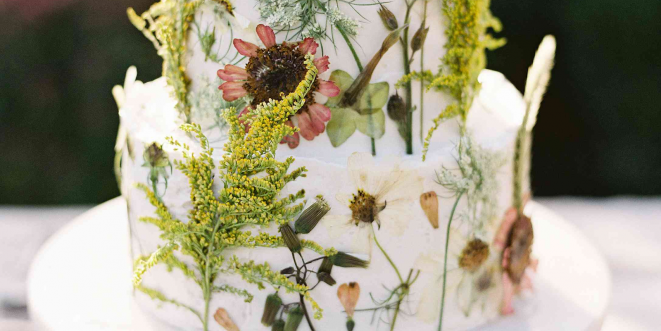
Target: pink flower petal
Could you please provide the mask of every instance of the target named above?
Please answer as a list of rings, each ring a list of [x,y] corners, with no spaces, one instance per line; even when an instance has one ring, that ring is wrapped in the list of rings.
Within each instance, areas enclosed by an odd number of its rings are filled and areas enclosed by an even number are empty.
[[[494,238],[494,246],[501,250],[505,248],[511,229],[514,223],[517,219],[517,212],[516,208],[512,207],[506,211],[504,218],[501,223]]]
[[[296,115],[298,122],[298,126],[300,130],[300,135],[305,139],[310,141],[313,140],[316,134],[312,125],[312,121],[309,116],[307,112],[305,112]]]
[[[256,57],[257,55],[258,46],[249,42],[246,42],[240,39],[234,39],[233,42],[234,45],[237,50],[241,55],[249,57]]]
[[[329,68],[329,64],[330,64],[328,56],[322,56],[324,57],[316,58],[313,62],[315,66],[316,66],[319,72],[319,74],[326,72]]]
[[[292,149],[296,148],[299,145],[300,141],[300,137],[297,131],[294,134],[286,136],[281,140],[280,144],[288,144],[288,146]],[[289,119],[286,123],[289,127],[294,127],[293,123]]]
[[[313,119],[317,119],[322,122],[328,122],[331,118],[331,112],[329,108],[324,105],[318,104],[319,103],[315,103],[311,105],[310,104],[309,109],[310,117]]]
[[[299,49],[303,54],[307,54],[308,53],[314,55],[316,54],[317,48],[319,44],[315,42],[313,38],[306,38],[301,42],[299,44]]]
[[[227,101],[233,101],[238,99],[247,95],[247,91],[243,88],[244,82],[234,81],[236,82],[226,82],[219,86],[219,89],[223,91],[223,99]]]
[[[317,91],[318,92],[325,96],[330,97],[334,97],[338,95],[339,95],[340,91],[339,87],[338,87],[332,82],[324,80],[319,79],[319,83],[320,83],[319,87]]]
[[[514,285],[508,275],[505,272],[502,277],[502,283],[503,293],[501,305],[501,309],[500,313],[503,315],[509,315],[515,312],[514,311],[512,304],[515,288],[514,290]]]
[[[259,24],[256,29],[257,34],[260,39],[267,49],[268,48],[269,48],[276,45],[276,41],[274,32],[271,28],[265,25],[261,24]]]
[[[219,78],[227,82],[231,82],[239,80],[247,80],[248,74],[245,69],[234,65],[228,64],[222,69],[218,70],[217,74]]]

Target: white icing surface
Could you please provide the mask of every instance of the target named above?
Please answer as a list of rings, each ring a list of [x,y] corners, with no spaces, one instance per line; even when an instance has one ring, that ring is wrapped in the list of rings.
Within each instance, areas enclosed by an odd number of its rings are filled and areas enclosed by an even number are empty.
[[[454,199],[445,197],[451,194],[433,181],[440,167],[455,168],[456,147],[459,137],[458,120],[454,119],[442,123],[432,139],[427,161],[421,162],[421,131],[425,137],[434,119],[451,101],[441,92],[424,93],[424,127],[420,127],[419,83],[413,82],[413,100],[417,109],[413,115],[414,155],[404,155],[405,144],[392,120],[386,119],[386,134],[376,141],[377,165],[390,164],[397,158],[401,169],[412,171],[422,180],[424,189],[412,196],[405,206],[408,213],[400,231],[387,231],[389,223],[376,232],[378,239],[403,274],[408,274],[419,256],[442,253],[445,242],[445,229]],[[169,136],[190,146],[193,152],[200,150],[197,142],[177,128],[183,123],[175,108],[176,102],[163,78],[144,84],[137,82],[126,88],[124,101],[120,113],[122,125],[126,128],[131,152],[124,150],[122,169],[123,193],[128,202],[133,256],[150,254],[163,243],[155,226],[137,221],[142,216],[154,216],[154,209],[134,184],[146,182],[150,170],[143,166],[142,154],[146,146],[154,142],[162,143],[171,161],[183,159],[164,139]],[[523,118],[524,104],[521,95],[502,74],[485,69],[478,78],[483,86],[467,118],[467,125],[475,142],[509,160],[498,170],[498,216],[511,204],[511,164],[515,133]],[[351,210],[334,198],[340,193],[354,193],[356,188],[347,168],[347,159],[355,152],[370,152],[370,138],[357,131],[342,146],[333,148],[325,132],[311,141],[302,140],[295,150],[281,144],[277,152],[279,160],[293,155],[296,159],[291,169],[304,166],[308,169],[307,176],[289,184],[282,193],[287,194],[304,188],[308,199],[318,194],[324,195],[332,208],[329,215],[349,215]],[[398,286],[397,277],[383,255],[365,235],[370,233],[354,227],[339,235],[330,233],[329,228],[321,224],[305,238],[314,240],[324,247],[334,247],[341,251],[371,255],[371,264],[367,270],[334,268],[332,274],[337,283],[358,282],[362,289],[357,309],[374,307],[370,294],[377,300],[388,296],[383,287]],[[187,75],[193,78],[191,89],[193,93],[218,88],[206,83],[215,81],[216,71],[224,65],[207,60],[201,50],[196,28],[216,27],[217,48],[224,51],[230,44],[229,31],[213,12],[213,6],[203,5],[197,15],[189,39]],[[215,294],[210,309],[225,308],[241,330],[267,330],[260,322],[264,301],[272,289],[259,291],[236,276],[221,274],[215,284],[226,284],[248,289],[255,297],[251,304],[236,296],[222,293]],[[169,272],[159,264],[145,275],[143,284],[200,311],[205,311],[200,287],[177,271]],[[157,303],[139,292],[134,299],[158,329],[201,330],[200,321],[190,312],[172,305]],[[355,39],[359,56],[363,65],[369,61],[389,32],[382,23],[375,9],[361,11],[362,19],[344,3],[339,7],[348,15],[360,20],[362,27]],[[412,289],[410,297],[397,321],[397,330],[436,330],[437,319],[416,317],[419,302],[426,286],[438,276],[432,273],[422,273]],[[345,330],[346,317],[336,294],[337,288],[322,284],[311,293],[324,311],[324,320],[316,322],[319,330]],[[436,70],[440,58],[445,52],[440,2],[430,1],[428,11],[429,34],[425,46],[425,69]],[[464,329],[480,325],[496,315],[495,310],[474,309],[468,318],[460,311],[455,290],[447,288],[444,330]],[[169,177],[167,190],[162,199],[174,216],[184,222],[191,207],[188,179],[176,169]],[[233,37],[256,43],[255,27],[260,21],[254,0],[234,1],[236,15],[231,20]],[[341,69],[356,77],[359,72],[351,52],[340,36],[335,35],[335,46],[328,40],[320,41],[330,60],[330,70],[321,76],[326,80],[333,70]],[[389,82],[391,96],[394,92],[394,85],[404,73],[401,45],[397,44],[386,53],[373,75],[371,82]],[[235,254],[243,260],[268,261],[274,271],[293,265],[287,248],[275,249],[257,248],[225,252],[229,256]],[[420,206],[418,194],[434,190],[439,196],[439,229],[432,228]],[[366,312],[354,315],[358,330],[384,330],[390,327],[377,318],[372,324],[372,313]],[[405,10],[405,1],[386,3],[402,23]],[[411,36],[420,25],[422,6],[414,6],[411,23]],[[212,138],[211,145],[216,148],[216,161],[220,156],[224,140]],[[297,301],[298,297],[281,293],[284,303]],[[212,127],[211,118],[202,117],[202,129]],[[420,70],[419,52],[412,65],[413,70]],[[281,43],[286,37],[283,32],[275,37]],[[304,252],[306,259],[315,258],[315,254]],[[309,330],[304,322],[298,330]],[[369,246],[359,248],[358,241]],[[316,283],[315,276],[311,276],[311,284]]]

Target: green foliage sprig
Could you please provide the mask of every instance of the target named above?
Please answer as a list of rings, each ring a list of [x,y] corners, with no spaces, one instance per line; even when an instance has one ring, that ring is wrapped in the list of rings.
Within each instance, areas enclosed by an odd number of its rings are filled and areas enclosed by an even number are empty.
[[[321,318],[321,309],[311,297],[307,286],[292,282],[285,276],[271,270],[268,263],[242,262],[230,252],[236,248],[269,247],[288,247],[283,239],[263,232],[253,235],[246,227],[264,227],[287,224],[303,209],[303,204],[296,202],[304,197],[304,190],[279,198],[280,193],[287,183],[305,175],[306,169],[302,167],[289,171],[294,159],[290,158],[282,162],[275,160],[275,152],[281,139],[297,130],[285,124],[289,117],[297,112],[304,104],[306,95],[315,81],[318,72],[313,62],[313,56],[309,54],[306,58],[307,74],[296,90],[279,101],[272,100],[257,106],[240,121],[234,109],[224,110],[225,121],[230,125],[229,140],[224,147],[225,154],[219,164],[220,174],[223,187],[217,195],[213,191],[215,165],[212,156],[213,150],[198,124],[182,124],[182,129],[198,139],[201,151],[196,156],[186,144],[182,144],[170,137],[167,142],[182,150],[184,161],[174,161],[175,166],[188,177],[191,190],[190,197],[193,207],[188,214],[188,222],[183,222],[174,218],[162,201],[144,183],[137,186],[145,192],[150,203],[156,207],[156,217],[144,217],[139,220],[154,224],[162,231],[161,238],[167,243],[150,255],[139,260],[135,269],[134,283],[138,287],[146,270],[161,262],[171,269],[178,268],[200,286],[205,302],[205,311],[201,313],[194,311],[201,319],[204,329],[208,331],[209,303],[214,292],[224,292],[236,294],[248,300],[253,297],[246,290],[213,283],[220,273],[235,273],[261,288],[264,283],[298,293],[312,305],[316,317]],[[301,241],[301,247],[310,249],[330,257],[338,252],[333,249],[325,249],[312,241]],[[192,267],[185,263],[176,256],[177,251],[193,259]],[[152,291],[144,292],[164,302],[176,302]]]
[[[186,118],[187,122],[190,122],[190,106],[187,100],[188,88],[191,80],[186,76],[186,65],[184,61],[186,50],[187,33],[197,8],[202,4],[203,0],[163,0],[154,4],[145,12],[139,16],[132,8],[128,8],[127,13],[131,22],[139,30],[153,43],[159,54],[163,59],[163,75],[167,80],[168,84],[173,87],[175,98],[178,102],[176,107]]]
[[[445,47],[447,51],[444,57],[438,73],[431,77],[426,73],[412,73],[403,77],[397,85],[401,86],[413,79],[430,81],[427,90],[447,91],[456,100],[442,111],[434,120],[434,124],[426,136],[423,148],[423,160],[425,159],[433,133],[443,121],[459,116],[464,124],[473,100],[477,94],[480,86],[477,80],[478,75],[486,66],[485,49],[494,49],[504,45],[505,39],[495,39],[486,31],[490,28],[497,32],[501,30],[502,26],[499,20],[492,15],[489,9],[490,0],[443,0],[443,12],[447,18],[448,24],[445,32],[448,38]]]

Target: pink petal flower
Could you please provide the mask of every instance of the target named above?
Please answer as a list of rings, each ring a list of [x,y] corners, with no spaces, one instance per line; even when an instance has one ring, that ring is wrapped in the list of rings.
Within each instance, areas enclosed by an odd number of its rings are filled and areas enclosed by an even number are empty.
[[[313,140],[316,135],[315,131],[312,125],[312,121],[309,116],[307,112],[303,112],[296,115],[298,122],[298,126],[300,130],[300,135],[304,138],[309,141]]]
[[[218,70],[217,74],[219,78],[227,82],[231,82],[239,80],[248,80],[248,74],[245,69],[234,65],[228,64],[222,69]]]
[[[280,144],[288,144],[288,146],[292,149],[296,148],[299,145],[300,141],[300,137],[297,131],[294,134],[286,136],[281,140]],[[287,120],[286,124],[291,127],[295,127],[294,126],[291,120]]]
[[[504,273],[502,279],[503,291],[503,295],[501,305],[501,309],[500,313],[503,315],[509,315],[515,312],[512,306],[512,303],[515,292],[514,284],[506,273]]]
[[[501,250],[505,248],[512,227],[514,223],[517,219],[517,212],[516,208],[512,207],[506,211],[504,218],[501,223],[494,238],[494,245]]]
[[[318,45],[319,44],[315,42],[313,38],[306,38],[301,42],[299,44],[299,50],[304,54],[311,53],[309,54],[315,55],[317,50]]]
[[[325,96],[330,97],[334,97],[338,95],[339,95],[340,91],[339,87],[338,87],[332,82],[324,80],[319,79],[320,86],[319,87],[317,91],[318,92]]]
[[[265,25],[261,24],[257,26],[256,31],[258,36],[267,49],[268,48],[269,48],[276,45],[276,42],[275,35],[272,29]]]
[[[329,68],[329,64],[330,64],[328,56],[322,56],[324,57],[316,58],[313,62],[315,66],[316,66],[319,72],[319,74],[326,72]]]
[[[236,82],[226,82],[219,86],[219,89],[223,91],[223,99],[227,101],[233,101],[238,99],[247,95],[247,91],[243,88],[244,82],[234,81]]]
[[[309,108],[310,117],[314,120],[317,120],[323,123],[324,122],[328,122],[331,118],[331,112],[329,108],[327,106],[316,103],[310,105]]]
[[[246,42],[240,39],[233,39],[233,44],[239,53],[244,56],[251,57],[256,57],[257,55],[258,46],[249,42]]]

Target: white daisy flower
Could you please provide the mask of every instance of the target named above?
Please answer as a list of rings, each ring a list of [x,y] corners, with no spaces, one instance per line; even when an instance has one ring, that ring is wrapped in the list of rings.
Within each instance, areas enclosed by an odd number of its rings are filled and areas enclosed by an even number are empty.
[[[477,238],[468,238],[457,230],[451,229],[449,252],[447,264],[446,297],[446,303],[453,294],[460,308],[465,315],[469,316],[474,306],[480,306],[483,312],[490,310],[497,311],[501,293],[499,263],[499,254],[487,243]],[[432,275],[422,294],[417,311],[417,317],[426,322],[438,322],[443,289],[444,254],[434,252],[420,255],[416,261],[415,268]],[[489,305],[494,303],[495,307],[490,307]]]
[[[377,229],[385,231],[394,237],[403,234],[411,217],[412,203],[418,199],[423,191],[423,179],[413,170],[400,169],[398,163],[391,167],[384,165],[376,165],[371,154],[367,153],[353,153],[348,160],[348,171],[355,189],[350,192],[337,194],[336,198],[339,202],[347,206],[352,213],[341,215],[327,215],[323,221],[331,237],[336,238],[351,233],[354,237],[352,241],[354,251],[367,253],[371,253],[371,243],[372,223],[376,223]]]

